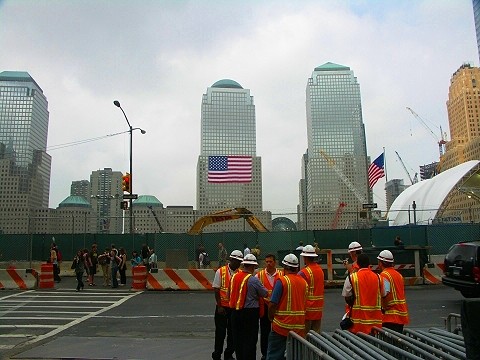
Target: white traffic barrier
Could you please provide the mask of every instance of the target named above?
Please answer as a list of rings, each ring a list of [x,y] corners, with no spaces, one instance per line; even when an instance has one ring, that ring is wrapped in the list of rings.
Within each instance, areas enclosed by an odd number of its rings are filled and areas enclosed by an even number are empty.
[[[21,289],[23,290],[36,288],[37,284],[37,272],[33,269],[22,269],[9,268],[5,269],[0,269],[0,289]]]

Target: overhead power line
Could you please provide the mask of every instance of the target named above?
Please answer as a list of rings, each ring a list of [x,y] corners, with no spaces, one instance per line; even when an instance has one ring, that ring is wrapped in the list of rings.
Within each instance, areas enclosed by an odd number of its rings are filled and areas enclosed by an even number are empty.
[[[47,147],[46,151],[51,151],[60,149],[68,147],[75,146],[91,142],[96,141],[115,136],[127,133],[130,131],[128,130],[126,131],[120,132],[106,135],[98,137],[71,142],[62,144],[54,145]]]

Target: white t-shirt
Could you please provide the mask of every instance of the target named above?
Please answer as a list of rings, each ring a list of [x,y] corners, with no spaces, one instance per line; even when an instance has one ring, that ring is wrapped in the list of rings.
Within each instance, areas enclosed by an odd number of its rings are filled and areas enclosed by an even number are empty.
[[[214,279],[212,283],[212,287],[215,288],[220,289],[221,287],[221,282],[220,271],[220,267],[215,273]],[[230,278],[234,273],[234,271],[229,267],[231,266],[227,265],[227,269],[229,270]]]

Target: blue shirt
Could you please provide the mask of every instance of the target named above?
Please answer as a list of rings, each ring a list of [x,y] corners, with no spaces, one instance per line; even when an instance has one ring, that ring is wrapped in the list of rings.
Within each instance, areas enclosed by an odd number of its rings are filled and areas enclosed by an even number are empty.
[[[281,297],[283,293],[283,285],[281,281],[276,281],[274,285],[270,302],[275,304],[279,304]]]
[[[267,296],[268,292],[266,288],[263,285],[258,278],[254,276],[250,276],[248,280],[247,294],[245,300],[244,308],[259,308],[259,298]]]

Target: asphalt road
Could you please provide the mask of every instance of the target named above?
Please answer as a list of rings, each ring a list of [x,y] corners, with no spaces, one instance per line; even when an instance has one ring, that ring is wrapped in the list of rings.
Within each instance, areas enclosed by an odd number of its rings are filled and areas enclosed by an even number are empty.
[[[133,292],[126,288],[112,289],[100,287],[90,287],[79,293],[74,292],[75,279],[65,277],[53,292],[35,290],[27,293],[19,291],[0,291],[0,345],[0,359],[194,359],[210,359],[213,346],[214,332],[213,312],[214,302],[212,292],[153,291]],[[409,327],[415,328],[444,327],[448,313],[459,313],[462,297],[457,291],[440,285],[408,287],[407,296],[411,321]],[[344,309],[344,303],[340,288],[326,290],[322,331],[332,332],[337,328]],[[38,302],[38,316],[21,312],[22,307]],[[34,328],[15,328],[23,324],[28,324]],[[35,324],[41,324],[48,329],[35,329]],[[50,308],[40,301],[49,301]]]

